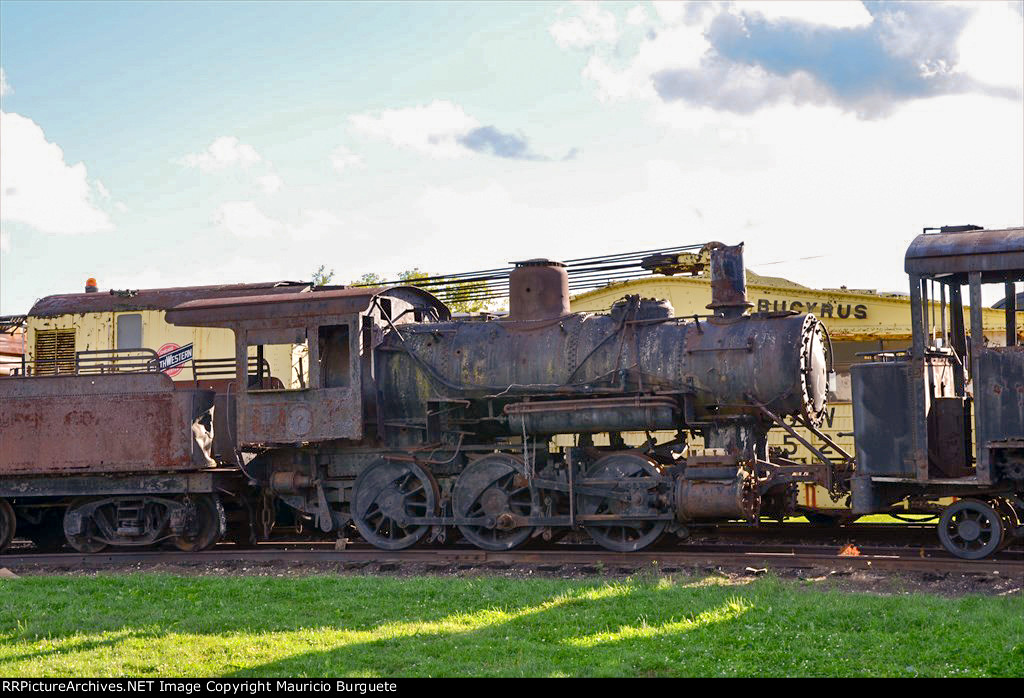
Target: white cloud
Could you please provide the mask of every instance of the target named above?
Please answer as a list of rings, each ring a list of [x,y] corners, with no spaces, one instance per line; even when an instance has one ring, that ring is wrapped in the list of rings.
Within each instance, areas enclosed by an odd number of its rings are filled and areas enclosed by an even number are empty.
[[[503,131],[492,125],[481,126],[479,122],[464,111],[461,106],[442,100],[437,100],[426,106],[385,110],[376,114],[352,115],[349,122],[353,129],[438,158],[458,158],[472,153],[483,154],[501,158],[538,162],[551,162],[553,158],[534,150],[526,136],[520,132]],[[346,166],[359,160],[341,147],[335,154],[335,167]],[[576,151],[574,147],[569,152],[571,158]]]
[[[5,95],[13,93],[13,89],[7,81],[6,76],[4,69],[0,66],[0,96],[5,96]]]
[[[110,199],[110,192],[101,180],[97,179],[94,181],[94,185],[99,195],[104,199]]]
[[[214,223],[228,232],[238,237],[247,238],[268,238],[280,232],[282,228],[281,224],[260,211],[254,202],[248,201],[235,201],[222,204],[214,214]]]
[[[578,2],[579,15],[564,17],[564,8],[559,9],[559,19],[554,22],[549,29],[550,34],[561,48],[581,49],[604,43],[613,43],[619,39],[619,32],[615,15],[603,9],[595,2]]]
[[[116,265],[107,270],[100,281],[103,287],[137,289],[232,283],[245,283],[280,280],[300,280],[305,277],[308,260],[286,260],[279,256],[245,256],[234,254],[218,261],[215,267],[208,265],[194,265],[171,267],[165,266],[139,265],[135,267],[128,265]]]
[[[117,201],[119,202],[115,202],[114,206],[117,211],[121,213],[126,213],[129,209],[123,202]]]
[[[8,232],[4,231],[0,231],[0,251],[6,252],[10,251],[10,236]]]
[[[179,159],[177,163],[190,167],[196,167],[206,172],[221,170],[234,166],[247,167],[261,162],[262,158],[252,145],[241,143],[237,137],[231,136],[223,136],[215,139],[207,149],[200,153],[188,154]]]
[[[657,96],[651,76],[659,71],[668,69],[699,68],[701,59],[711,46],[704,36],[705,26],[699,23],[693,24],[677,24],[662,28],[651,37],[641,42],[635,53],[624,68],[616,68],[614,57],[595,54],[590,57],[583,73],[584,77],[594,82],[599,98],[603,101],[614,101],[632,98],[655,100]]]
[[[629,9],[626,16],[626,23],[632,26],[641,26],[648,22],[647,9],[643,6],[638,5]]]
[[[340,146],[332,152],[330,157],[333,168],[338,172],[342,172],[349,168],[363,166],[363,159],[345,146]]]
[[[114,227],[107,213],[95,206],[85,164],[68,165],[64,160],[64,153],[59,146],[47,140],[41,127],[30,119],[15,113],[0,112],[0,170],[4,174],[0,191],[0,219],[25,224],[45,233],[85,233],[109,230]]]
[[[1021,89],[1024,85],[1024,16],[1008,3],[977,3],[972,21],[966,27],[957,46],[959,54],[959,67],[974,78],[991,85]]]
[[[253,201],[235,201],[222,204],[214,214],[214,224],[232,235],[243,238],[268,238],[285,236],[298,241],[309,241],[323,239],[338,231],[342,221],[331,212],[323,209],[300,210],[301,222],[296,224],[285,222],[267,215]]]
[[[356,131],[375,137],[385,139],[398,146],[410,148],[439,158],[454,158],[466,155],[469,151],[459,143],[459,139],[480,125],[478,121],[467,114],[460,106],[446,100],[436,100],[428,105],[399,109],[387,109],[375,114],[362,114],[350,116],[348,121]]]
[[[293,239],[301,241],[321,240],[338,231],[341,221],[334,214],[327,210],[318,209],[303,211],[304,221],[298,225],[287,225],[286,229]]]
[[[831,0],[827,2],[810,2],[806,0],[741,0],[733,3],[737,11],[747,14],[760,14],[770,21],[779,20],[795,20],[820,25],[841,28],[848,28],[869,25],[873,19],[861,1]]]
[[[1006,3],[934,4],[928,3],[880,4],[868,10],[862,2],[757,2],[655,3],[656,17],[650,21],[642,5],[628,9],[623,34],[614,41],[569,41],[552,33],[561,48],[582,49],[588,57],[583,73],[601,101],[639,100],[653,103],[679,101],[714,107],[717,111],[751,112],[784,102],[820,107],[837,105],[864,118],[886,117],[909,102],[949,94],[977,93],[1018,100],[1024,83],[1024,38],[1020,8]],[[596,10],[588,5],[577,9],[578,26],[586,25],[585,17]],[[569,22],[563,7],[555,27]],[[855,70],[850,64],[861,59]]]
[[[273,194],[279,191],[282,187],[284,183],[282,178],[276,174],[272,173],[259,178],[260,187],[265,194]]]

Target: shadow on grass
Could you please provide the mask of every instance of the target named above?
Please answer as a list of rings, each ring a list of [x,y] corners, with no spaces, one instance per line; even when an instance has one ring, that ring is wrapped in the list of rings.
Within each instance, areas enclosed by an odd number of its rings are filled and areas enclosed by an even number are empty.
[[[153,633],[132,632],[127,630],[99,639],[86,638],[65,640],[50,648],[14,655],[5,656],[0,659],[0,665],[37,659],[43,659],[58,655],[66,655],[70,653],[88,652],[107,647],[116,647],[126,640],[140,638],[150,638],[155,637]]]
[[[280,635],[272,642],[296,647],[297,654],[237,670],[236,675],[347,675],[360,674],[421,675],[540,674],[558,671],[597,673],[664,673],[670,658],[663,651],[655,663],[631,664],[635,648],[675,642],[676,636],[712,625],[733,621],[751,607],[739,599],[728,600],[724,589],[706,595],[680,594],[681,586],[644,580],[608,584],[537,580],[415,578],[407,579],[360,577],[250,578],[182,578],[134,575],[104,578],[24,579],[0,589],[6,603],[0,606],[0,668],[10,673],[21,662],[88,655],[96,649],[115,648],[131,640],[159,642],[173,635],[223,637],[237,634]],[[42,649],[3,656],[3,647],[42,643]],[[324,642],[330,649],[302,651]]]
[[[156,636],[173,633],[217,634],[255,632],[286,632],[327,626],[365,631],[385,623],[439,620],[457,609],[474,612],[510,603],[497,589],[469,580],[446,586],[441,578],[404,579],[318,575],[298,578],[206,577],[173,577],[168,575],[134,574],[129,575],[83,578],[26,577],[6,584],[0,579],[0,645],[28,638],[59,640],[80,635],[126,631],[136,636],[144,631]],[[530,604],[528,597],[520,605]]]
[[[730,599],[716,605],[689,599],[686,609],[670,603],[669,587],[629,584],[587,588],[549,598],[540,604],[509,610],[494,609],[452,614],[434,622],[382,625],[372,631],[350,634],[330,650],[304,653],[238,671],[231,676],[281,676],[394,675],[399,666],[400,675],[464,676],[569,674],[580,675],[666,674],[680,671],[677,648],[685,633],[735,621],[752,607],[740,599]]]

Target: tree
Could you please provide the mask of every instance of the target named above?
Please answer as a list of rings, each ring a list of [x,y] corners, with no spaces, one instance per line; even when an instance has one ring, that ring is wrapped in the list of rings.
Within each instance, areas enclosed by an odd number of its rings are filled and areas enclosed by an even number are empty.
[[[385,285],[387,282],[385,278],[378,274],[370,272],[371,273],[365,273],[361,276],[351,282],[351,285],[356,286],[362,286]]]
[[[429,278],[433,275],[416,268],[400,273],[399,278],[411,285],[423,288],[436,296],[454,312],[474,313],[486,309],[488,301],[480,296],[485,295],[488,289],[486,282],[480,281],[466,282],[448,281],[443,278],[437,278],[425,285],[417,284],[417,280]]]
[[[462,282],[448,281],[443,278],[435,278],[429,273],[415,267],[399,273],[397,279],[409,285],[419,287],[435,295],[454,312],[472,313],[486,310],[491,302],[484,298],[489,289],[485,281]],[[373,272],[364,274],[352,283],[355,285],[360,284],[371,285],[384,285],[387,281],[381,276]],[[433,280],[425,283],[416,282],[433,277]]]
[[[416,286],[415,281],[428,278],[431,275],[426,272],[421,271],[418,267],[414,267],[413,269],[401,272],[398,276],[399,280],[407,282],[410,285]]]
[[[471,281],[444,285],[435,288],[434,293],[445,302],[453,312],[460,312],[471,313],[478,312],[488,309],[490,301],[485,297],[490,289],[485,281]]]
[[[313,274],[311,280],[314,286],[325,286],[329,284],[335,275],[335,270],[326,271],[326,265],[321,265]]]

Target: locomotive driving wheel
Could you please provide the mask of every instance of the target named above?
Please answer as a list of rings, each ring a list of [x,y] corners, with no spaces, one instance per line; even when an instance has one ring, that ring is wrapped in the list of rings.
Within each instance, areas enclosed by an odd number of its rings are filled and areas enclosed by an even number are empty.
[[[946,508],[942,515],[937,528],[939,538],[944,548],[954,556],[966,559],[981,559],[996,551],[1002,543],[1005,532],[1005,527],[1002,514],[988,503],[977,499],[961,499]]]
[[[185,518],[183,532],[170,540],[178,549],[187,552],[194,552],[206,549],[216,543],[226,533],[226,514],[218,497],[211,494],[193,494],[184,496]]]
[[[530,486],[522,459],[508,454],[491,454],[473,462],[457,478],[452,497],[452,506],[455,517],[480,519],[481,525],[458,524],[458,529],[466,539],[482,549],[497,551],[512,550],[528,540],[534,527],[517,525],[516,518],[531,516],[536,505],[536,493]]]
[[[587,473],[587,479],[621,482],[615,489],[629,494],[628,500],[620,497],[583,496],[580,507],[580,513],[586,515],[641,516],[660,514],[650,503],[651,493],[647,487],[630,488],[628,480],[636,478],[656,478],[662,475],[653,461],[637,454],[620,453],[603,457],[596,462]],[[631,552],[638,551],[654,543],[664,532],[669,521],[638,518],[633,520],[604,523],[600,522],[586,522],[584,527],[594,541],[606,549],[618,552]]]
[[[382,459],[373,463],[359,475],[354,486],[352,516],[358,530],[365,540],[376,547],[388,550],[399,550],[415,545],[430,529],[431,525],[411,523],[411,519],[436,515],[438,497],[436,484],[430,474],[416,463]]]
[[[4,551],[9,545],[13,539],[16,526],[16,517],[13,509],[9,503],[4,499],[0,498],[0,552]]]

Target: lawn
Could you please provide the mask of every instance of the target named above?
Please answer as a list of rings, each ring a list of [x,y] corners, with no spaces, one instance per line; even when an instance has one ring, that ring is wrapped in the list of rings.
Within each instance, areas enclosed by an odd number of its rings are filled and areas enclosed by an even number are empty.
[[[904,594],[884,596],[851,593],[809,584],[764,577],[748,584],[726,584],[716,577],[695,578],[643,575],[627,580],[481,577],[263,576],[178,576],[162,574],[0,578],[0,675],[5,676],[690,676],[903,676],[1024,675],[1024,598],[969,596],[958,598]]]

